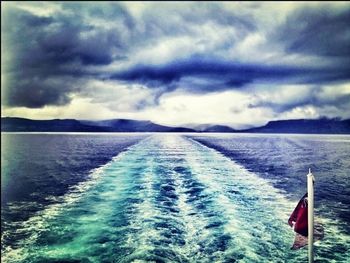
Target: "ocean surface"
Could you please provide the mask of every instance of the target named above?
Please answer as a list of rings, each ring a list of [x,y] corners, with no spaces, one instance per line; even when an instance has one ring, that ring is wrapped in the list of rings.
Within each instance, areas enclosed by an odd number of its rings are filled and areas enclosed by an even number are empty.
[[[286,222],[298,201],[306,191],[306,175],[310,166],[315,176],[315,220],[323,224],[325,231],[324,239],[315,243],[316,262],[350,262],[350,136],[328,135],[188,134],[2,134],[1,163],[1,242],[2,262],[227,262],[307,262],[307,248],[296,251],[290,250],[295,234]]]

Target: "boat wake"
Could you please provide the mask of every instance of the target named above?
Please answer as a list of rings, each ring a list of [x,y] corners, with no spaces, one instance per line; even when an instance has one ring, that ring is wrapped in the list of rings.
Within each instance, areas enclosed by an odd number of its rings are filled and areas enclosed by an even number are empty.
[[[26,236],[16,246],[3,248],[3,262],[178,262],[286,262],[300,262],[306,259],[306,252],[290,252],[294,236],[287,224],[287,219],[295,204],[285,199],[283,194],[273,187],[267,181],[248,171],[220,153],[189,138],[173,134],[169,135],[159,134],[144,139],[116,157],[109,163],[94,172],[90,180],[80,184],[68,194],[56,205],[49,207],[16,228],[16,233],[4,233],[4,235],[21,235]]]

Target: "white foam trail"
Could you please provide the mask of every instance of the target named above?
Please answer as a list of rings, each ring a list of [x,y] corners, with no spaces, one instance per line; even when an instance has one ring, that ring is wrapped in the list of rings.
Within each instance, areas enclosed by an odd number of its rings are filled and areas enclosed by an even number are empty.
[[[79,201],[83,194],[97,184],[101,176],[108,167],[115,163],[125,155],[126,151],[123,151],[116,156],[109,162],[91,171],[87,180],[79,183],[71,187],[65,195],[57,197],[51,197],[51,200],[55,201],[55,203],[47,206],[44,210],[39,211],[33,216],[26,221],[22,222],[16,229],[16,233],[2,233],[2,241],[9,235],[17,235],[23,233],[30,233],[29,237],[21,241],[18,245],[22,247],[13,248],[8,246],[3,248],[2,255],[2,262],[20,262],[26,259],[28,248],[36,242],[40,233],[48,228],[50,223],[50,220],[56,217],[60,214],[64,212],[67,207]],[[132,149],[138,144],[128,147],[129,151]]]
[[[232,186],[244,186],[251,191],[244,194],[250,196],[252,193],[256,196],[260,197],[259,204],[271,210],[271,220],[282,219],[282,223],[286,223],[289,216],[296,204],[286,199],[282,192],[272,186],[272,184],[266,180],[261,178],[255,174],[248,171],[242,166],[236,163],[227,157],[213,149],[207,147],[192,139],[190,140],[200,148],[206,147],[211,151],[213,156],[208,158],[207,162],[217,158],[222,160],[222,162],[219,169],[213,169],[204,171],[201,165],[199,165],[194,155],[189,157],[194,159],[194,160],[191,166],[197,170],[198,175],[202,176],[203,180],[212,185],[213,189],[218,189],[222,188],[221,184],[226,185],[228,178],[222,178],[222,174],[228,174],[233,181]],[[345,254],[340,252],[333,252],[333,257],[338,258],[336,262],[347,262],[346,260],[350,255],[350,236],[345,233],[339,226],[343,225],[339,221],[332,219],[321,217],[317,215],[316,220],[325,226],[325,236],[324,240],[316,242],[316,246],[318,246],[318,254],[324,253],[327,249],[334,248],[335,244],[343,245],[347,251]],[[294,260],[291,259],[287,262],[295,262],[302,261],[303,254],[298,251],[300,253],[295,256]],[[270,238],[265,230],[263,239],[267,238],[271,240],[271,235]],[[282,232],[279,234],[283,235],[283,233],[289,235],[284,231],[287,227],[281,227]],[[330,260],[324,257],[320,256],[316,257],[320,260]],[[230,191],[221,191],[219,195],[225,195]],[[208,176],[204,176],[203,174],[210,172],[214,175]],[[231,228],[232,232],[236,232],[234,228]],[[245,245],[252,248],[255,246],[248,246],[249,243]],[[258,261],[262,263],[263,258]],[[245,217],[239,220],[244,221]],[[232,219],[237,220],[237,216]],[[228,207],[225,204],[227,212]],[[290,231],[292,236],[293,231]]]
[[[40,249],[40,253],[49,258],[67,258],[80,259],[84,257],[93,262],[101,261],[102,251],[112,251],[116,248],[127,252],[123,259],[121,254],[109,254],[106,260],[114,260],[120,262],[148,262],[157,260],[191,262],[222,262],[234,259],[239,262],[279,262],[284,259],[293,262],[301,262],[307,257],[301,252],[290,252],[289,248],[293,240],[293,232],[287,224],[288,217],[294,208],[295,204],[286,199],[283,194],[268,182],[218,152],[195,141],[175,134],[159,134],[147,138],[120,154],[109,163],[93,172],[92,179],[77,186],[56,205],[52,205],[27,221],[20,230],[32,232],[32,236],[22,242],[21,248],[5,250],[4,262],[24,261],[36,251],[29,253],[27,249]],[[68,216],[66,224],[73,224],[77,232],[73,239],[65,243],[47,247],[35,244],[39,233],[49,227],[59,215]],[[165,186],[174,192],[175,197],[169,199],[170,206],[165,205],[162,190]],[[126,216],[127,224],[114,227],[112,222],[119,216]],[[113,236],[104,243],[98,245],[96,241],[105,231]],[[78,209],[88,209],[88,214],[73,214]],[[167,256],[156,254],[155,250],[162,250]],[[170,232],[169,227],[174,227],[175,233]],[[177,244],[176,237],[182,242]],[[195,187],[200,188],[197,193]],[[124,205],[125,209],[119,211]]]
[[[207,192],[214,196],[216,205],[221,214],[221,217],[225,219],[224,232],[229,235],[238,236],[230,246],[244,250],[247,258],[254,261],[259,259],[258,254],[254,252],[256,247],[254,243],[258,240],[251,233],[249,223],[245,220],[260,220],[253,217],[249,218],[249,214],[250,204],[244,203],[246,201],[234,200],[229,190],[246,191],[241,193],[251,198],[258,198],[257,202],[262,207],[266,207],[267,213],[260,213],[260,215],[265,216],[269,215],[281,222],[287,222],[288,215],[292,210],[293,204],[286,199],[280,192],[267,182],[254,174],[249,172],[223,155],[212,149],[206,147],[192,140],[181,143],[189,145],[186,148],[191,148],[196,150],[186,156],[186,160],[188,161],[194,175],[207,186]],[[268,241],[272,237],[266,232],[260,231],[264,239]],[[240,241],[244,239],[244,244]],[[262,224],[268,222],[259,222]]]
[[[150,151],[159,151],[151,162],[161,166],[163,159],[175,162],[177,153],[183,154],[184,163],[191,171],[193,177],[206,186],[205,193],[209,195],[210,199],[215,201],[214,211],[219,211],[221,219],[225,221],[223,228],[223,233],[236,238],[230,243],[234,254],[238,250],[244,250],[246,259],[255,260],[261,260],[256,251],[255,239],[246,223],[247,218],[258,225],[256,217],[249,217],[249,204],[239,200],[234,200],[229,193],[230,188],[238,188],[245,191],[249,189],[251,193],[243,192],[250,198],[260,199],[253,202],[259,204],[258,208],[267,207],[268,212],[259,212],[261,216],[267,216],[274,221],[277,217],[278,225],[273,227],[278,228],[282,223],[286,225],[284,233],[286,237],[289,230],[286,223],[289,215],[293,208],[293,204],[286,199],[278,190],[264,180],[246,170],[221,154],[194,141],[173,135],[171,136],[154,136],[152,144],[143,146]],[[173,246],[172,249],[186,258],[199,261],[208,260],[206,252],[200,252],[200,248],[204,242],[215,241],[212,231],[206,227],[209,223],[208,219],[189,202],[189,197],[186,193],[186,188],[180,174],[175,173],[171,175],[176,185],[176,192],[179,197],[177,205],[180,211],[179,217],[185,229],[185,243],[182,247]],[[157,204],[152,204],[144,197],[144,202],[138,205],[138,212],[133,223],[141,225],[144,218],[152,218],[149,211],[154,211],[153,216],[159,216],[161,212],[157,208]],[[134,239],[143,240],[140,245],[145,251],[151,247],[145,245],[147,240],[159,238],[160,233],[149,225],[143,225],[145,231],[138,235],[134,236]],[[265,241],[274,241],[270,233],[262,229],[259,233]],[[215,258],[224,258],[228,251],[218,251]],[[170,171],[174,165],[169,161],[167,165]],[[290,235],[290,244],[292,243],[293,235],[291,230]],[[155,179],[146,175],[146,181]],[[267,218],[264,222],[259,222],[267,224]],[[150,195],[155,197],[154,192]]]

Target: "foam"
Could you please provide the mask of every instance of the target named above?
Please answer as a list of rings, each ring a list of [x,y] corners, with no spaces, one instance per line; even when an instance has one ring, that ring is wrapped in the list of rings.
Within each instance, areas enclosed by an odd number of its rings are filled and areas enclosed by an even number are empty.
[[[240,262],[278,262],[285,258],[290,262],[299,262],[306,259],[306,251],[290,252],[289,248],[293,242],[294,234],[287,224],[287,220],[295,205],[270,183],[244,168],[218,152],[195,141],[175,134],[158,134],[147,138],[115,157],[110,163],[93,171],[89,180],[71,189],[70,193],[57,200],[58,204],[50,206],[25,222],[18,230],[31,233],[31,237],[23,241],[20,248],[14,249],[8,248],[3,255],[4,262],[21,262],[34,255],[48,259],[88,259],[93,262],[114,260],[120,262],[150,262],[160,260],[168,261],[219,262],[234,259]],[[41,234],[55,224],[63,228],[62,233],[66,234],[64,228],[76,232],[70,240],[45,246],[37,243]],[[349,237],[340,234],[341,229],[337,228],[337,222],[332,222],[322,219],[326,225],[330,225],[327,234],[335,236],[316,246],[330,246],[331,242],[349,242]],[[171,193],[162,194],[162,189]]]
[[[71,187],[65,195],[57,197],[49,197],[50,201],[55,201],[55,203],[47,206],[44,210],[38,212],[26,221],[20,223],[20,225],[17,223],[15,233],[8,233],[6,232],[2,233],[2,243],[5,236],[18,234],[23,232],[30,233],[30,236],[24,240],[20,241],[19,246],[22,247],[13,248],[8,246],[3,248],[2,253],[2,262],[19,262],[25,260],[28,255],[28,248],[36,242],[41,232],[46,230],[49,226],[49,220],[52,220],[60,214],[65,212],[65,209],[71,205],[79,201],[83,194],[96,185],[101,177],[107,169],[125,155],[126,151],[124,151],[113,157],[111,161],[102,166],[93,169],[90,173],[87,180],[79,183]],[[133,149],[134,145],[128,148],[129,150]]]

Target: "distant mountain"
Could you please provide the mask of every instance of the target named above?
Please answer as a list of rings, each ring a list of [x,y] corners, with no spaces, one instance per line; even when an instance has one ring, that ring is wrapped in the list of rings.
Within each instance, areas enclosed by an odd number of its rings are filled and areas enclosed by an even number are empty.
[[[195,130],[187,128],[179,127],[172,127],[156,124],[150,121],[145,121],[125,119],[109,119],[111,120],[93,121],[80,121],[81,123],[94,126],[101,127],[108,130],[112,132],[194,132]]]
[[[173,127],[167,132],[197,132],[196,130],[188,128],[182,127]]]
[[[198,132],[234,132],[238,132],[238,130],[236,130],[228,126],[224,125],[206,124],[186,124],[185,127],[188,127],[197,131]]]
[[[215,126],[210,126],[204,129],[203,132],[222,132],[224,133],[237,132],[237,130],[233,129],[230,127],[222,125],[213,125]]]
[[[350,119],[345,120],[331,119],[326,119],[324,118],[322,119],[311,120],[309,119],[286,120],[272,121],[268,122],[265,126],[243,130],[239,132],[256,133],[289,133],[312,134],[350,134]]]
[[[219,125],[209,125],[207,124],[199,125],[197,129],[193,129],[181,127],[170,127],[157,124],[150,121],[144,121],[124,119],[113,119],[109,120],[95,121],[68,119],[40,120],[34,120],[19,118],[6,117],[1,119],[1,131],[10,132],[215,132],[232,133],[236,132],[251,133],[289,133],[312,134],[350,134],[350,120],[325,119],[311,120],[307,119],[271,121],[264,126],[260,127],[242,130],[236,130],[227,126]]]
[[[107,130],[102,127],[99,127],[88,125],[83,124],[76,120],[72,119],[64,119],[42,120],[34,120],[21,118],[4,117],[6,118],[1,118],[1,131],[20,132],[103,132]]]
[[[15,118],[7,117],[5,118],[1,118],[1,131],[20,132],[193,132],[196,130],[179,127],[172,127],[164,126],[153,123],[150,121],[144,121],[121,119],[117,119],[98,121],[80,121],[71,119],[39,120],[33,120],[21,118]]]

